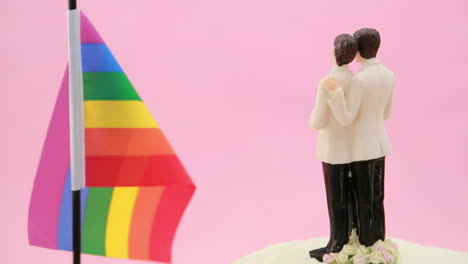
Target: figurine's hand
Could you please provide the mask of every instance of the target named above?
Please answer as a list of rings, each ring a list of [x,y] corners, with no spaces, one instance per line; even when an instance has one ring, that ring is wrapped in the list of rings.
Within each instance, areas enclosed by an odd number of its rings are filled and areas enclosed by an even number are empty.
[[[321,85],[326,88],[329,92],[334,92],[337,88],[338,90],[338,85],[337,81],[335,77],[328,77],[321,80]]]

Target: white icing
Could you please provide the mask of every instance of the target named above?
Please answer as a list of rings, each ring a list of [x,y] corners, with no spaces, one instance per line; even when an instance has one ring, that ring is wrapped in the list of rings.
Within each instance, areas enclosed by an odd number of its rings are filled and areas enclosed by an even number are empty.
[[[313,239],[309,240],[288,242],[271,246],[244,257],[233,263],[238,264],[309,264],[320,263],[319,261],[310,258],[308,252],[312,249],[323,247],[327,243],[327,239]],[[447,263],[460,264],[468,264],[468,253],[457,252],[452,250],[433,247],[428,247],[405,241],[391,238],[398,244],[400,253],[398,260],[398,264],[443,264]]]

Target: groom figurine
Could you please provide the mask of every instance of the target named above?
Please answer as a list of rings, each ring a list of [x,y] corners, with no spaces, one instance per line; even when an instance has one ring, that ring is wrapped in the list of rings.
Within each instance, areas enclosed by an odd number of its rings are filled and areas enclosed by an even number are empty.
[[[349,210],[350,194],[349,164],[352,160],[350,127],[342,126],[334,116],[328,104],[331,96],[334,92],[331,92],[323,85],[332,80],[338,83],[344,96],[348,95],[353,74],[347,65],[354,60],[358,50],[358,44],[354,37],[347,34],[341,34],[335,38],[334,45],[333,67],[318,87],[316,97],[316,102],[313,110],[310,116],[309,125],[314,129],[319,130],[318,137],[316,154],[318,159],[322,161],[323,172],[324,176],[330,225],[330,239],[326,247],[310,251],[310,256],[322,260],[323,255],[330,252],[339,252],[349,240],[350,230],[349,223],[351,218]]]
[[[349,88],[347,90],[335,77],[329,77],[322,82],[328,93],[328,105],[334,119],[343,127],[348,128],[346,137],[329,139],[329,141],[346,142],[349,149],[350,162],[347,166],[352,176],[348,190],[355,194],[354,198],[356,202],[353,209],[357,212],[358,233],[360,243],[366,246],[371,246],[378,240],[385,240],[385,219],[383,202],[384,198],[384,187],[385,157],[390,151],[390,144],[385,130],[383,121],[389,118],[391,110],[394,81],[394,74],[375,58],[380,46],[380,35],[376,29],[364,28],[355,32],[354,37],[358,45],[358,53],[355,60],[363,65],[361,70],[353,77]],[[349,241],[346,239],[333,248],[330,243],[324,248],[310,251],[310,256],[322,260],[323,255],[329,252],[338,252]],[[333,229],[333,224],[331,234],[342,232]],[[328,195],[329,188],[327,186],[327,197],[333,197],[338,195]],[[340,193],[339,197],[350,197]],[[332,224],[332,214],[329,220]],[[346,221],[350,221],[349,214]],[[343,228],[349,232],[349,228]],[[330,241],[334,240],[332,235]]]

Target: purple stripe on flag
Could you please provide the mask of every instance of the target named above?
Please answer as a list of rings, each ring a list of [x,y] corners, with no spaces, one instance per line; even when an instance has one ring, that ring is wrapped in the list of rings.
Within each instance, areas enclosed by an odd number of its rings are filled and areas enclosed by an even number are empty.
[[[60,207],[62,198],[63,188],[66,178],[70,157],[69,144],[68,89],[68,69],[67,67],[60,89],[49,127],[47,135],[42,151],[41,159],[38,168],[31,197],[29,212],[28,227],[29,241],[31,245],[57,249],[57,235]]]
[[[81,43],[104,43],[103,39],[101,37],[92,24],[83,12],[79,12],[81,13],[80,20],[81,20],[80,25]]]

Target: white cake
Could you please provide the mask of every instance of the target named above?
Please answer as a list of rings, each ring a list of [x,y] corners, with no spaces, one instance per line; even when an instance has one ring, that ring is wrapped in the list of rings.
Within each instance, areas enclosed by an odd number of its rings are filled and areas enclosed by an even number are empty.
[[[319,248],[326,244],[328,240],[324,238],[320,239],[315,239],[300,241],[295,241],[274,245],[261,250],[250,255],[246,256],[235,262],[235,264],[311,264],[320,262],[309,257],[308,250]],[[468,253],[457,252],[452,250],[433,247],[428,247],[419,245],[405,241],[396,239],[391,239],[398,244],[400,255],[398,259],[398,264],[468,264]]]

